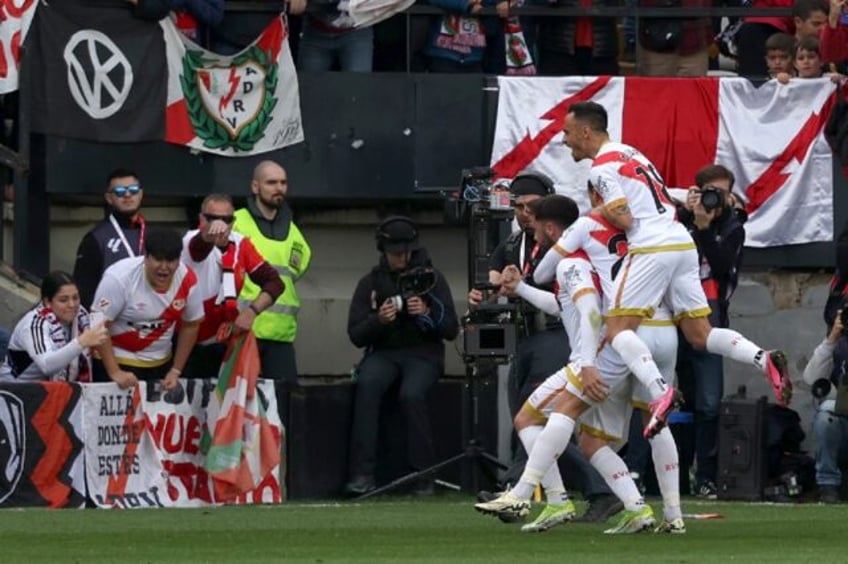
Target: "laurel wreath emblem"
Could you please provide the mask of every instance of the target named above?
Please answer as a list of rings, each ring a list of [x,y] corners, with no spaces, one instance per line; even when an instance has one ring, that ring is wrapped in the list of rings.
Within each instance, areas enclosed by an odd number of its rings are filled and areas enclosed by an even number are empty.
[[[242,151],[246,152],[251,151],[256,143],[264,137],[266,128],[272,119],[272,113],[277,103],[277,99],[273,94],[276,90],[278,75],[278,64],[271,59],[271,54],[256,46],[254,46],[233,59],[231,65],[237,67],[252,60],[265,70],[265,96],[261,107],[255,118],[234,136],[220,123],[210,115],[203,103],[197,84],[197,70],[205,68],[214,62],[203,57],[203,51],[187,50],[183,60],[183,70],[180,80],[189,118],[196,135],[204,141],[204,147],[218,150],[231,149],[237,152]]]

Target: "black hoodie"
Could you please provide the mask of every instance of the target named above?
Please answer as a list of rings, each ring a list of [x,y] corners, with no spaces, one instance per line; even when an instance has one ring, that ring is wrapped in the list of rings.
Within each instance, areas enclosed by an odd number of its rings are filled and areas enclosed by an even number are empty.
[[[360,280],[354,293],[349,310],[348,331],[350,339],[355,346],[366,349],[366,354],[373,351],[405,349],[409,354],[416,354],[440,363],[444,362],[444,340],[453,340],[458,334],[459,326],[450,290],[443,275],[436,270],[436,285],[422,298],[430,308],[430,316],[411,316],[404,311],[400,312],[394,322],[382,325],[378,317],[378,309],[384,300],[399,293],[397,282],[400,273],[390,271],[385,256],[381,256],[379,264]],[[432,266],[426,249],[418,249],[412,252],[409,268],[420,266]]]

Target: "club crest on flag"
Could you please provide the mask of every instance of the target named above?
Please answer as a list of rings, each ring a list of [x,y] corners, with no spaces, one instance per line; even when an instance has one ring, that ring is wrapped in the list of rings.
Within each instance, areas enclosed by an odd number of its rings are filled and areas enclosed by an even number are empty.
[[[211,149],[231,149],[237,151],[251,151],[256,143],[264,137],[266,129],[272,118],[272,113],[277,103],[274,93],[277,87],[278,65],[267,53],[255,46],[236,57],[229,66],[222,67],[212,60],[203,58],[203,52],[187,50],[183,58],[183,71],[180,78],[190,121],[195,132],[203,141],[204,146]]]

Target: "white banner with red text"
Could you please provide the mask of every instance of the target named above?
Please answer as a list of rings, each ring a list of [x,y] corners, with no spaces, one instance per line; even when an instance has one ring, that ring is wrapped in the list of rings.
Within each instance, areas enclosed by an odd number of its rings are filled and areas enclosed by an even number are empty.
[[[153,384],[142,382],[132,390],[121,390],[114,384],[92,384],[83,387],[86,479],[89,496],[98,507],[194,507],[216,504],[212,481],[204,466],[206,456],[201,449],[201,439],[207,426],[207,411],[215,385],[213,380],[182,380],[183,394],[161,394]],[[282,462],[269,472],[255,489],[239,496],[234,503],[280,503],[283,498]],[[281,452],[284,434],[277,411],[273,380],[260,380],[257,385],[277,447]]]

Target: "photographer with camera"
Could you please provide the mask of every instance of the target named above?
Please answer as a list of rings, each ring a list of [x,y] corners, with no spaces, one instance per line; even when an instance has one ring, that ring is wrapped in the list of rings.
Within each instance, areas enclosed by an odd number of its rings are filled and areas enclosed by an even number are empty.
[[[437,461],[426,400],[428,392],[444,371],[444,341],[456,338],[459,327],[451,293],[444,276],[432,267],[427,250],[419,246],[418,227],[408,217],[394,216],[382,222],[376,232],[377,248],[381,253],[379,264],[360,280],[354,292],[349,311],[348,334],[353,344],[366,350],[356,370],[356,388],[350,448],[349,481],[345,487],[346,495],[362,495],[376,488],[375,474],[380,408],[387,391],[400,379],[397,399],[405,416],[409,465],[414,470],[426,469]],[[426,480],[417,485],[416,493],[428,494],[433,492],[432,481]]]
[[[811,393],[820,402],[814,421],[816,482],[819,489],[819,498],[822,503],[832,504],[840,502],[839,490],[842,482],[842,475],[839,464],[840,452],[844,452],[848,444],[848,377],[848,338],[845,334],[845,328],[848,324],[848,300],[843,302],[827,336],[816,348],[803,373],[803,381],[811,386]]]
[[[836,261],[837,269],[831,284],[831,292],[824,310],[825,321],[828,327],[827,337],[816,347],[802,375],[803,382],[811,386],[811,393],[820,403],[814,419],[813,430],[815,441],[815,468],[820,502],[829,504],[840,503],[839,491],[842,479],[839,461],[848,446],[848,336],[845,332],[848,322],[848,279],[844,273],[848,271],[848,223],[838,237],[836,248]]]
[[[711,310],[709,319],[712,327],[729,328],[729,301],[737,285],[745,234],[743,224],[747,217],[732,194],[735,177],[725,166],[715,164],[702,167],[695,176],[696,186],[689,189],[684,203],[678,205],[679,220],[685,225],[696,244],[699,257],[701,282]],[[712,499],[716,498],[718,418],[723,391],[723,358],[719,355],[694,349],[684,337],[679,342],[678,381],[689,381],[694,390],[696,478],[696,491],[698,496]]]
[[[545,314],[520,297],[518,301],[522,320],[518,332],[516,353],[511,362],[508,380],[508,396],[510,415],[513,419],[536,388],[552,374],[568,364],[571,351],[561,319],[557,316]],[[527,283],[532,285],[533,272],[547,250],[534,237],[533,216],[530,209],[531,203],[554,193],[554,183],[546,176],[536,173],[523,173],[515,177],[510,186],[518,229],[493,251],[489,265],[489,280],[494,285],[500,285],[502,274],[509,265],[519,269]],[[579,520],[589,522],[603,521],[622,509],[621,504],[575,444],[571,443],[560,458],[563,476],[575,482],[567,484],[569,488],[580,491],[590,504],[589,509]],[[527,460],[527,454],[519,441],[512,441],[515,445],[512,463],[503,478],[505,484],[518,482]],[[483,300],[483,293],[473,288],[467,296],[472,309]],[[480,492],[478,498],[485,502],[493,496],[488,492]],[[542,289],[552,291],[552,285],[544,285]]]

